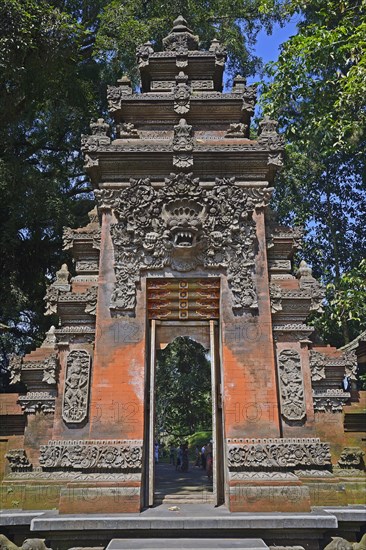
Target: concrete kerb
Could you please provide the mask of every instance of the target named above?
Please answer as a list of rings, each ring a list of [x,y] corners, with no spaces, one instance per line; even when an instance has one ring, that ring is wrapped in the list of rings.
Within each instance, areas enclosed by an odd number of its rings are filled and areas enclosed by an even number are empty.
[[[135,530],[141,531],[162,530],[166,531],[179,529],[184,530],[211,530],[234,529],[246,530],[257,529],[271,530],[276,529],[317,529],[324,530],[337,528],[338,524],[337,517],[331,513],[323,511],[299,514],[264,513],[260,514],[240,513],[234,514],[227,517],[217,516],[210,517],[204,516],[191,518],[172,516],[161,517],[138,516],[114,514],[81,515],[43,516],[37,517],[31,520],[31,531],[36,533],[60,531],[96,530],[101,531],[108,530],[112,531]]]

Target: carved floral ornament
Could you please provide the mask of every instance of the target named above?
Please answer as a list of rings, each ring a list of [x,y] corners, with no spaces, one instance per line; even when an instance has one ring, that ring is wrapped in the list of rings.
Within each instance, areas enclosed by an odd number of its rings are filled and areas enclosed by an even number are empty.
[[[164,188],[155,189],[149,179],[130,180],[130,186],[119,191],[97,190],[95,194],[100,207],[113,209],[118,222],[110,228],[114,248],[116,284],[111,297],[111,309],[133,311],[136,300],[136,286],[142,269],[157,270],[168,266],[179,272],[189,272],[199,267],[208,270],[226,268],[233,299],[233,309],[238,310],[257,308],[257,298],[253,277],[256,235],[256,231],[252,216],[254,209],[266,205],[273,189],[243,188],[236,185],[234,178],[217,179],[212,189],[205,189],[199,185],[199,179],[190,174],[179,173],[166,178]]]

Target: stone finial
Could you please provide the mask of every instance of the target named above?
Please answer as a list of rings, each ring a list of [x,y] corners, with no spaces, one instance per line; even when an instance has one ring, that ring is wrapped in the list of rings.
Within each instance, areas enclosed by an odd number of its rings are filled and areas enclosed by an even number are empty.
[[[176,76],[175,77],[176,82],[177,84],[182,83],[187,83],[188,79],[188,75],[185,74],[184,71],[179,71],[178,75]]]
[[[52,325],[49,330],[49,331],[46,332],[46,336],[42,344],[41,345],[42,348],[54,348],[55,344],[57,343],[57,339],[55,333],[55,326]]]
[[[303,278],[301,277],[311,278],[313,279],[312,273],[312,269],[307,263],[304,259],[300,263],[296,276],[298,277],[296,278]]]
[[[124,95],[131,95],[132,93],[132,84],[130,79],[127,75],[123,75],[120,79],[117,80],[117,83],[120,93]]]
[[[276,120],[272,119],[267,115],[265,115],[263,119],[259,124],[260,129],[261,131],[260,133],[261,137],[272,136],[273,134],[277,134],[277,131],[278,123]]]
[[[173,23],[173,28],[171,32],[163,40],[163,45],[165,50],[170,51],[177,51],[182,49],[193,50],[197,50],[199,43],[199,37],[196,35],[194,35],[192,30],[188,28],[187,21],[180,15]]]
[[[97,224],[99,227],[99,224],[98,211],[96,206],[94,206],[93,209],[88,212],[89,224]]]
[[[313,277],[311,268],[303,259],[295,276],[299,279],[299,284],[300,290],[311,293],[311,304],[310,311],[315,311],[322,312],[322,302],[325,296],[325,290],[323,286]]]
[[[139,68],[141,69],[148,66],[149,64],[149,60],[150,54],[154,53],[154,49],[152,44],[149,40],[143,44],[138,46],[136,51],[136,55],[138,63]]]
[[[105,136],[109,135],[110,131],[110,127],[108,123],[105,122],[103,118],[98,118],[96,122],[91,121],[93,122],[90,123],[90,127],[92,134],[92,135],[101,136]]]
[[[258,143],[273,151],[283,149],[284,145],[284,136],[277,133],[278,122],[266,115],[263,119],[259,124],[260,131],[258,139]]]
[[[246,84],[246,80],[243,76],[239,75],[238,75],[234,78],[232,92],[235,93],[239,93],[243,94],[245,90]]]
[[[54,287],[63,287],[67,286],[67,287],[71,286],[69,284],[70,274],[66,263],[63,263],[59,271],[56,272],[56,279],[54,283],[53,284]],[[69,290],[69,288],[66,289]]]
[[[22,357],[16,354],[12,354],[10,355],[9,356],[9,361],[8,370],[10,374],[10,379],[9,383],[11,384],[15,384],[21,381],[21,376],[23,358]]]
[[[211,42],[211,44],[209,48],[209,51],[214,52],[222,47],[218,39],[214,38]]]

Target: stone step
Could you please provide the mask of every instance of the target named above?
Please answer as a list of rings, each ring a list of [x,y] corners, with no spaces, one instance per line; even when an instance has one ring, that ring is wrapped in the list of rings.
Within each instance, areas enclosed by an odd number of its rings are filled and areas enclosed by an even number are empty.
[[[155,499],[154,502],[155,505],[165,504],[170,505],[195,504],[214,504],[214,499],[210,497],[211,498],[205,498],[203,497],[199,499],[193,499],[188,497],[186,498],[179,499],[173,498],[169,499],[165,498],[161,499]]]
[[[213,493],[209,492],[201,492],[194,494],[190,493],[168,494],[155,494],[154,501],[157,505],[162,503],[166,504],[175,503],[188,504],[203,503],[214,503],[214,497]]]
[[[220,539],[190,538],[171,538],[163,539],[159,538],[155,539],[112,539],[106,549],[107,550],[160,550],[164,547],[164,550],[237,550],[268,550],[268,547],[262,539]]]

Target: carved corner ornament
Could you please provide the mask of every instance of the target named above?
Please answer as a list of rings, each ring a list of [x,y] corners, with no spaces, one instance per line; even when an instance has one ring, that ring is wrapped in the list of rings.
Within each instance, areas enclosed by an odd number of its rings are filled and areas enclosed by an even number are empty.
[[[62,404],[62,418],[67,423],[78,424],[84,421],[88,415],[90,376],[91,376],[91,358],[89,353],[84,350],[72,350],[67,357],[65,381]]]
[[[341,389],[333,388],[327,388],[326,390],[318,389],[313,389],[313,397],[314,411],[319,412],[323,412],[330,411],[334,413],[338,412],[342,412],[343,408],[352,395],[348,392],[346,392]]]
[[[319,381],[325,379],[325,373],[326,357],[321,353],[314,350],[310,350],[309,354],[310,364],[310,368],[312,381]]]
[[[16,354],[11,354],[9,357],[9,363],[8,368],[10,375],[10,384],[15,384],[21,381],[21,376],[23,357]]]
[[[38,412],[41,412],[46,414],[50,413],[54,413],[55,409],[55,403],[56,391],[29,391],[24,395],[19,395],[18,402],[21,407],[23,412],[27,414],[34,414]]]
[[[110,134],[110,125],[105,122],[103,118],[98,118],[97,121],[91,121],[90,125],[91,133],[86,135],[84,134],[81,135],[81,150],[84,152],[88,151],[91,152],[96,151],[98,147],[103,146],[110,145],[111,141]]]
[[[337,464],[337,466],[342,469],[354,469],[365,470],[365,465],[364,460],[365,452],[361,448],[357,447],[346,447],[343,449]]]
[[[24,449],[12,449],[7,452],[5,456],[10,464],[10,468],[12,472],[27,471],[32,470],[32,465],[29,460]]]

